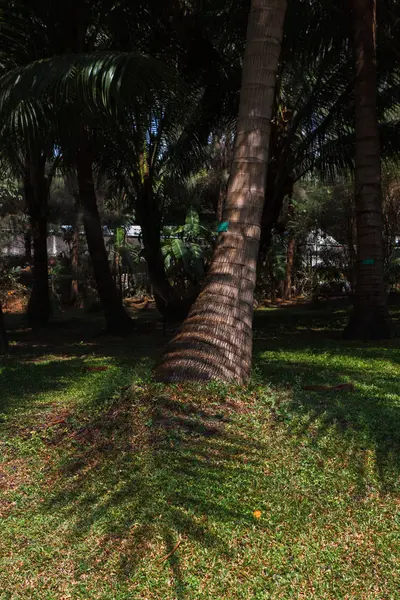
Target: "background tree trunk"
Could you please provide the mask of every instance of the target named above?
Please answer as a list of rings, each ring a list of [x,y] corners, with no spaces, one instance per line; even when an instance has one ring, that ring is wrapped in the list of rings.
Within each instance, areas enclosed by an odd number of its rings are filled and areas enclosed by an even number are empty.
[[[27,309],[27,317],[29,325],[35,328],[45,326],[48,322],[51,310],[48,274],[47,231],[47,216],[49,185],[45,172],[46,156],[42,155],[28,164],[24,184],[24,193],[30,220],[33,250],[33,274],[32,289]]]
[[[138,199],[137,208],[137,213],[138,221],[141,227],[144,251],[148,268],[148,274],[152,285],[157,308],[165,319],[173,321],[181,321],[186,317],[195,298],[182,298],[174,289],[170,282],[166,272],[164,258],[162,254],[161,243],[161,219],[157,203],[153,197],[151,178],[145,181],[142,198]]]
[[[252,334],[253,300],[256,277],[256,269],[265,192],[271,120],[286,5],[286,0],[252,0],[248,23],[247,40],[244,59],[237,134],[227,197],[223,213],[223,220],[212,262],[204,287],[177,336],[171,342],[156,373],[158,379],[163,381],[200,380],[218,379],[243,383],[250,376],[252,360]]]
[[[291,196],[289,200],[287,220],[288,218],[288,231],[289,237],[287,250],[286,255],[286,269],[284,285],[283,290],[283,300],[290,300],[291,296],[292,286],[292,281],[296,242],[295,239],[295,233],[293,229],[293,220],[295,215],[295,211],[293,203]]]
[[[92,162],[84,144],[77,152],[76,164],[79,196],[83,214],[83,222],[95,279],[100,300],[104,313],[108,331],[115,333],[121,333],[131,329],[134,324],[124,309],[113,278],[104,241],[100,217],[99,215],[92,171]]]
[[[288,243],[287,253],[286,270],[284,286],[283,295],[284,300],[291,300],[292,280],[293,270],[295,250],[295,238],[291,237]]]
[[[80,216],[80,212],[77,212],[74,229],[72,237],[71,252],[71,266],[73,277],[71,284],[71,302],[76,305],[79,295],[78,273],[79,265],[79,236]]]
[[[375,30],[376,26],[376,0],[353,0],[354,36],[354,48],[356,72],[355,94],[356,120],[355,132],[356,138],[355,191],[357,238],[357,260],[354,311],[344,333],[346,338],[357,339],[383,339],[391,337],[392,333],[391,321],[387,305],[387,297],[384,278],[384,254],[381,167],[376,102],[377,95]]]
[[[1,302],[0,303],[0,355],[3,355],[7,353],[8,349],[8,338],[5,326],[4,318],[4,314],[3,314]]]
[[[24,258],[26,263],[31,264],[32,262],[32,236],[30,226],[30,224],[27,229],[24,233],[24,246],[25,254]]]

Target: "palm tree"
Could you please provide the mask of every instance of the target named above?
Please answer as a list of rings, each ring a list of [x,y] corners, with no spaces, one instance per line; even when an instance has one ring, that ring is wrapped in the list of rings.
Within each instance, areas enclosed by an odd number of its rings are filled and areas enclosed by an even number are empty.
[[[164,85],[165,77],[160,63],[138,53],[101,50],[105,42],[112,38],[106,16],[111,6],[102,5],[100,12],[95,7],[76,2],[75,11],[70,6],[44,2],[30,7],[36,28],[28,34],[28,46],[35,45],[35,54],[16,54],[15,60],[10,60],[1,79],[0,109],[2,116],[1,128],[3,136],[18,140],[21,152],[27,143],[51,142],[52,152],[56,143],[64,171],[76,169],[80,198],[87,241],[99,294],[109,330],[125,330],[133,324],[124,310],[113,279],[104,242],[98,211],[93,175],[94,160],[93,141],[96,123],[114,116],[121,96],[126,104],[149,92],[153,85]],[[44,241],[46,204],[31,203],[40,226],[35,229],[42,234],[37,238],[41,268],[36,271],[42,274],[40,289],[44,292]],[[27,198],[47,198],[42,185],[40,194],[34,193],[32,176],[26,178]],[[41,308],[47,313],[47,302],[32,302],[30,306]],[[93,34],[89,34],[91,18],[95,20]],[[104,30],[101,35],[97,29],[100,22]],[[9,16],[11,23],[14,16],[12,10]],[[29,10],[21,2],[20,9]]]
[[[28,321],[32,327],[40,327],[47,324],[50,314],[50,303],[48,273],[47,238],[47,205],[49,190],[54,169],[47,170],[49,154],[43,150],[48,144],[37,143],[29,144],[16,126],[13,132],[10,123],[28,123],[34,107],[32,103],[24,104],[23,98],[21,101],[16,105],[11,119],[7,120],[3,113],[1,126],[2,140],[0,151],[0,161],[3,172],[10,173],[23,183],[26,211],[29,218],[29,231],[25,237],[28,259],[31,252],[31,241],[33,246],[33,275],[32,290],[27,311]],[[4,76],[26,60],[29,51],[24,39],[24,25],[17,8],[11,3],[3,3],[1,14],[2,22],[0,37],[0,49],[2,57],[0,75]],[[29,27],[33,24],[28,20]]]
[[[381,167],[377,111],[376,26],[376,0],[353,0],[354,37],[354,54],[356,74],[355,87],[355,108],[356,114],[355,133],[356,137],[355,180],[356,223],[357,235],[357,260],[354,311],[344,333],[346,338],[361,339],[384,339],[392,336],[391,320],[388,309],[384,277],[384,256]]]
[[[121,192],[125,200],[125,211],[134,213],[136,223],[141,226],[144,253],[158,308],[163,315],[183,320],[196,296],[184,293],[171,284],[164,262],[161,236],[164,218],[171,207],[193,203],[193,184],[189,193],[190,183],[204,166],[209,152],[209,145],[199,143],[194,135],[194,121],[197,116],[201,95],[194,86],[195,94],[185,93],[184,103],[177,93],[165,89],[160,97],[153,96],[152,102],[135,103],[135,107],[129,107],[124,116],[120,112],[118,123],[111,123],[99,145],[100,149],[97,154],[97,163],[100,171],[106,175],[110,189]]]
[[[283,300],[290,300],[292,288],[292,281],[296,244],[295,233],[293,229],[293,222],[295,214],[295,208],[292,197],[290,198],[288,208],[288,222],[287,226],[288,238],[286,253],[286,262],[285,277],[283,293]]]
[[[252,328],[253,302],[262,213],[264,201],[270,130],[275,87],[286,6],[286,0],[252,0],[248,21],[247,40],[244,59],[238,123],[230,181],[216,248],[204,287],[177,336],[172,340],[157,370],[158,380],[169,381],[221,379],[227,381],[245,382],[250,375],[252,358]]]
[[[47,234],[47,216],[49,192],[52,176],[46,173],[46,153],[39,151],[31,152],[26,164],[24,179],[24,195],[30,222],[30,228],[32,233],[33,251],[33,276],[32,289],[27,309],[28,323],[35,328],[45,326],[49,320],[51,309],[49,289],[48,269]]]
[[[26,211],[29,221],[29,229],[25,234],[25,249],[29,240],[28,250],[31,251],[30,242],[32,242],[33,250],[33,274],[32,289],[27,310],[27,318],[30,325],[35,328],[43,327],[47,324],[50,314],[50,302],[48,272],[47,235],[47,215],[49,190],[56,166],[56,161],[47,161],[48,155],[43,149],[43,145],[25,146],[23,151],[17,135],[11,136],[9,131],[3,123],[3,138],[0,150],[0,162],[2,173],[12,175],[17,181],[21,182]]]
[[[327,0],[311,3],[306,0],[296,0],[288,5],[285,23],[285,30],[274,107],[270,140],[270,152],[260,248],[260,264],[267,254],[273,226],[281,231],[281,212],[284,198],[291,195],[294,184],[307,174],[314,173],[323,179],[331,179],[354,170],[354,70],[352,57],[348,50],[353,31],[347,19],[349,6],[342,0]],[[398,124],[399,86],[398,78],[400,57],[396,49],[398,35],[394,24],[399,22],[399,6],[387,3],[382,3],[378,25],[378,112],[382,157],[389,159],[398,153],[399,147]]]
[[[113,278],[104,239],[98,207],[93,177],[93,164],[91,144],[85,131],[82,131],[76,157],[76,166],[79,197],[83,215],[83,222],[90,256],[98,292],[106,320],[108,331],[116,333],[127,331],[132,327],[133,323],[123,307],[122,300]]]
[[[325,180],[354,171],[354,67],[352,57],[348,50],[352,32],[346,19],[348,12],[347,4],[337,1],[331,7],[329,2],[312,4],[305,20],[296,11],[297,1],[288,8],[282,55],[282,67],[277,87],[270,147],[267,188],[267,199],[264,208],[261,247],[267,250],[271,227],[278,221],[285,194],[290,195],[296,182],[309,173],[314,173]],[[391,48],[396,41],[396,33],[387,27],[389,16],[383,4],[380,16],[379,26],[378,112],[382,157],[389,158],[398,153],[398,120],[396,108],[399,104],[398,81],[400,58]],[[391,19],[396,22],[399,16],[398,11]]]

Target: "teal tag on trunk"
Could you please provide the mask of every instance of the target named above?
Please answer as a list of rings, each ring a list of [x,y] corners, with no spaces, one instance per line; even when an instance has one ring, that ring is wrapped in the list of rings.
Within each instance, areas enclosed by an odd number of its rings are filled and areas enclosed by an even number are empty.
[[[364,259],[362,262],[363,265],[373,265],[375,261],[373,260],[375,259]]]
[[[223,232],[227,232],[228,230],[229,225],[229,221],[223,221],[225,222],[221,222],[218,226],[217,232],[219,233]]]

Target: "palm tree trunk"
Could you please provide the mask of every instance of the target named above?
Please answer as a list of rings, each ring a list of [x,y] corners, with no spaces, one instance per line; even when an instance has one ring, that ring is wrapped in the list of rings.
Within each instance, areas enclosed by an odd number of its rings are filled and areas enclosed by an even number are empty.
[[[75,225],[72,238],[71,253],[71,268],[73,276],[71,287],[71,300],[73,304],[77,303],[79,295],[78,273],[79,265],[79,223],[80,221],[78,212],[77,215]]]
[[[144,242],[149,276],[153,289],[157,310],[168,320],[181,322],[188,314],[190,307],[194,300],[191,298],[185,298],[175,291],[170,283],[165,270],[164,259],[161,252],[161,248],[146,246]]]
[[[376,105],[377,90],[376,71],[376,43],[375,39],[376,17],[376,0],[353,0],[354,36],[354,48],[356,68],[355,98],[356,112],[356,124],[355,128],[356,140],[355,191],[357,237],[357,261],[354,311],[344,333],[346,338],[355,339],[385,339],[391,337],[392,333],[391,319],[388,310],[384,276],[384,255],[381,170],[377,110]]]
[[[31,264],[32,262],[32,236],[30,228],[30,224],[27,229],[24,233],[24,244],[25,254],[24,259],[27,264]]]
[[[47,215],[49,184],[45,175],[45,156],[40,156],[37,161],[32,161],[28,166],[24,182],[24,193],[30,220],[33,246],[33,275],[32,290],[27,309],[27,317],[29,325],[35,328],[45,326],[48,322],[51,310],[48,274],[47,229]]]
[[[1,302],[0,303],[0,355],[3,355],[7,353],[8,349],[8,339],[4,321],[4,314],[3,314]]]
[[[174,289],[169,280],[166,272],[164,260],[161,247],[161,221],[157,203],[153,200],[152,183],[149,178],[145,183],[142,194],[137,203],[137,217],[141,228],[143,239],[143,244],[148,270],[148,275],[152,285],[157,308],[164,318],[173,321],[182,321],[188,314],[191,305],[195,299],[182,298]]]
[[[291,296],[292,284],[292,280],[294,260],[295,250],[295,238],[291,237],[288,243],[287,254],[286,270],[284,286],[283,297],[284,300],[290,300]]]
[[[157,370],[157,378],[162,381],[203,380],[218,379],[243,383],[250,376],[252,360],[252,331],[253,303],[262,214],[264,202],[272,111],[286,6],[286,0],[252,0],[248,23],[246,48],[244,58],[238,124],[232,168],[219,236],[213,258],[204,287],[177,336],[172,340]]]
[[[131,329],[133,323],[123,307],[112,274],[105,245],[97,203],[92,170],[92,161],[84,146],[77,153],[76,163],[78,186],[80,201],[83,212],[83,222],[95,279],[100,300],[104,313],[108,331],[115,333],[120,333]]]
[[[149,209],[152,204],[150,197],[150,191],[144,195],[137,207],[138,218],[142,233],[144,251],[148,268],[148,274],[155,293],[155,297],[162,313],[166,305],[173,303],[172,289],[165,270],[164,260],[161,249],[161,229],[158,218],[157,211]]]
[[[291,296],[292,282],[293,271],[295,252],[295,236],[293,228],[291,222],[294,219],[295,213],[292,197],[290,195],[287,218],[289,223],[288,231],[289,235],[289,238],[286,256],[286,269],[284,285],[283,290],[283,300],[290,300]]]

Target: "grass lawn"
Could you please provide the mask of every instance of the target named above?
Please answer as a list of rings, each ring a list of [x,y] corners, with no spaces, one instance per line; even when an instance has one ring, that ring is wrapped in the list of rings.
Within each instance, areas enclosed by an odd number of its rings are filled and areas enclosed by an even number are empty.
[[[72,325],[57,326],[39,341],[18,330],[11,331],[12,355],[0,362],[0,599],[202,600],[329,599],[383,600],[400,598],[400,342],[368,344],[342,342],[339,335],[346,313],[285,308],[258,311],[255,320],[255,377],[248,390],[210,386],[163,386],[151,383],[151,367],[164,342],[160,332],[148,325],[126,340],[99,338],[78,320]],[[354,383],[354,391],[312,392],[301,389],[305,384],[332,385]]]

